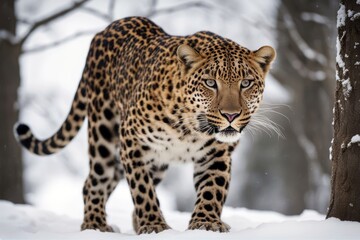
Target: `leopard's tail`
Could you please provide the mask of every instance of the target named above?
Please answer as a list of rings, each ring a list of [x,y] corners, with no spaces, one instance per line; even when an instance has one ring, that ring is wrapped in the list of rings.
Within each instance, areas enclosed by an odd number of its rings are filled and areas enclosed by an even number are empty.
[[[82,79],[79,84],[77,91],[74,98],[70,112],[65,120],[57,132],[52,136],[44,140],[40,140],[35,137],[32,132],[30,128],[25,124],[17,123],[14,127],[14,132],[15,136],[20,143],[28,150],[33,153],[39,155],[48,155],[56,153],[66,146],[77,134],[79,130],[82,125],[87,114],[87,109],[86,84],[84,79]]]

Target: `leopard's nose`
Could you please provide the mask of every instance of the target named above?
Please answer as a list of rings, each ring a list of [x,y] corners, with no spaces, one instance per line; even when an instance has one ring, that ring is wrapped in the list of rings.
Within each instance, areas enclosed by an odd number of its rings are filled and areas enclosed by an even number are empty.
[[[221,112],[220,110],[221,115],[225,117],[229,122],[230,124],[236,117],[240,116],[240,113],[231,113]]]

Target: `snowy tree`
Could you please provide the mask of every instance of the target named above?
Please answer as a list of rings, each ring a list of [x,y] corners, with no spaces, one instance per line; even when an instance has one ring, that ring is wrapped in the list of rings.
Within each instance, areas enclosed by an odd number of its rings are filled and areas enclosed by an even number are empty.
[[[332,171],[332,191],[329,210],[327,217],[335,217],[343,220],[360,221],[360,121],[360,21],[360,0],[342,0],[338,11],[337,26],[338,30],[336,66],[337,67],[336,80],[336,99],[334,109],[334,136],[331,149]]]
[[[83,5],[87,0],[78,1],[69,7],[36,22],[30,24],[25,20],[17,19],[15,12],[15,0],[2,0],[0,6],[0,76],[1,80],[0,91],[0,124],[1,128],[0,147],[0,199],[5,199],[19,203],[24,202],[23,189],[23,181],[22,176],[23,170],[20,146],[16,142],[13,135],[13,125],[18,119],[18,108],[16,105],[18,88],[20,85],[20,71],[19,58],[24,52],[23,46],[32,34],[39,28],[69,13]],[[16,26],[19,21],[31,25],[24,36],[20,37],[16,36]]]

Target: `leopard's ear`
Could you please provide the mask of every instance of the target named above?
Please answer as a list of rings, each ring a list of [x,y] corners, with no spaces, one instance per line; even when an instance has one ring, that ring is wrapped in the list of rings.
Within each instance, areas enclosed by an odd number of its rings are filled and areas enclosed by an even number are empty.
[[[177,49],[177,57],[181,64],[183,64],[185,72],[186,72],[203,59],[203,58],[196,50],[185,44],[181,44]]]
[[[264,73],[267,73],[271,64],[275,58],[276,57],[276,53],[274,49],[272,47],[268,46],[264,46],[258,49],[259,50],[254,51],[255,60],[260,66]]]

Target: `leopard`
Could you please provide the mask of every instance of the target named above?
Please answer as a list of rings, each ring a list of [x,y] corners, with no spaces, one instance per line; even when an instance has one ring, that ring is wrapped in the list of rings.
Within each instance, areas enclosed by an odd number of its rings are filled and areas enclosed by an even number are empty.
[[[51,137],[41,140],[35,137],[27,124],[17,123],[14,128],[16,137],[24,148],[35,154],[43,156],[57,153],[71,142],[87,118],[88,126],[87,134],[88,138],[89,172],[83,187],[84,214],[81,230],[92,229],[111,233],[115,228],[107,223],[105,208],[108,199],[121,179],[127,180],[134,206],[132,217],[132,222],[135,233],[139,234],[160,232],[171,228],[165,221],[155,189],[162,180],[170,164],[175,163],[193,163],[193,180],[196,193],[196,201],[188,226],[189,230],[205,230],[219,232],[228,232],[231,227],[220,219],[228,191],[231,175],[231,156],[240,139],[242,133],[261,103],[265,85],[265,78],[276,55],[274,48],[266,45],[252,51],[230,40],[209,31],[200,31],[191,35],[181,36],[170,35],[152,21],[144,17],[127,17],[113,22],[102,31],[96,34],[92,39],[81,78],[72,103],[70,111],[60,128]]]

